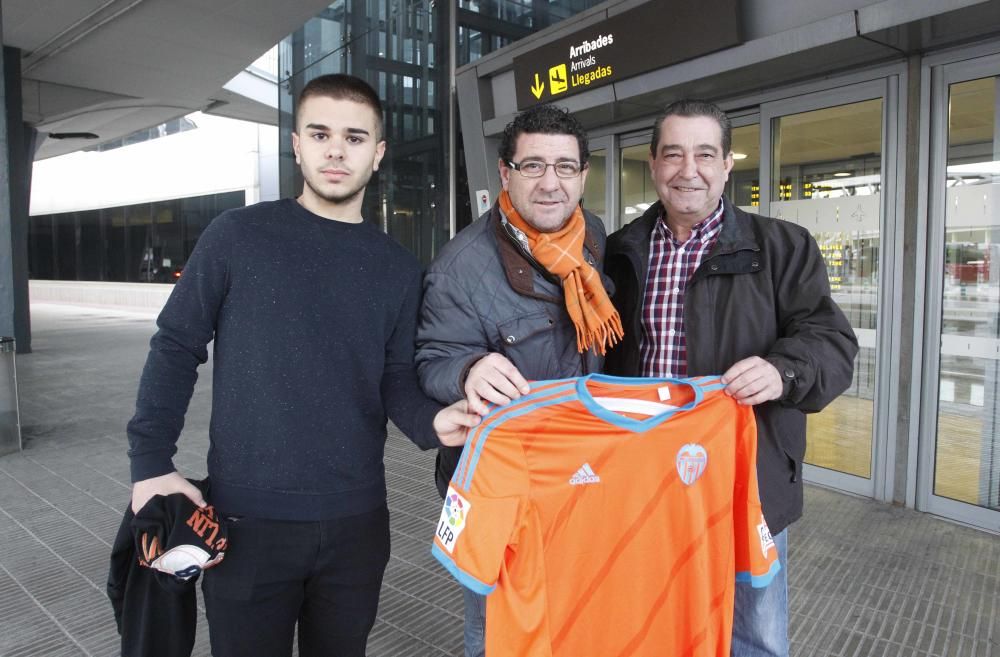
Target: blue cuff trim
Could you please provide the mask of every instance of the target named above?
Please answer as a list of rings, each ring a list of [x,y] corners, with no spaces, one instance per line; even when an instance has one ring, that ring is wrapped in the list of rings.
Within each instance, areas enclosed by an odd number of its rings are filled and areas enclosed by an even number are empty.
[[[749,583],[754,588],[763,588],[768,586],[776,575],[781,569],[781,564],[776,559],[772,564],[768,572],[762,575],[752,575],[746,571],[737,572],[736,577],[736,582],[745,584]]]
[[[445,568],[453,576],[464,586],[472,591],[481,595],[488,595],[495,590],[496,584],[487,584],[481,581],[459,569],[450,556],[440,549],[436,543],[434,543],[431,550],[432,554]]]

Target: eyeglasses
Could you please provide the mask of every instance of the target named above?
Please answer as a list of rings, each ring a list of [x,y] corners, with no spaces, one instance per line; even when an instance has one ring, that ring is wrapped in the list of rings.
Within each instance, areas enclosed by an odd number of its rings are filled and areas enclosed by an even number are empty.
[[[523,176],[527,178],[539,178],[544,176],[548,167],[552,167],[557,177],[562,178],[573,178],[578,176],[587,165],[581,164],[574,161],[561,161],[554,163],[547,163],[541,160],[530,159],[524,160],[519,163],[508,160],[506,163],[509,167],[517,171]]]

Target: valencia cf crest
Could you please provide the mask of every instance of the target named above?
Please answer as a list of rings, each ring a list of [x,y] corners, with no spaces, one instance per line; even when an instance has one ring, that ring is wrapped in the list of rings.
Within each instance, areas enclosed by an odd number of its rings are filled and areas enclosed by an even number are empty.
[[[703,474],[707,466],[707,451],[700,444],[685,444],[678,452],[676,458],[676,466],[678,474],[681,480],[685,485],[689,486],[695,483]]]

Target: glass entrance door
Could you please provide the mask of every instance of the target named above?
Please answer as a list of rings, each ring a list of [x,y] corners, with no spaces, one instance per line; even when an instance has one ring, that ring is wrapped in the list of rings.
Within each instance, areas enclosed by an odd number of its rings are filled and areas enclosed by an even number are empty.
[[[589,138],[589,155],[587,180],[582,199],[583,207],[601,217],[608,235],[614,230],[613,215],[611,206],[612,188],[610,184],[611,179],[607,164],[609,155],[614,146],[612,136]]]
[[[658,198],[650,176],[649,163],[651,133],[627,137],[622,137],[620,141],[619,184],[620,194],[616,228],[619,228],[639,218]]]
[[[932,73],[930,212],[932,227],[929,243],[928,290],[928,345],[933,345],[926,368],[921,439],[920,506],[927,510],[996,531],[1000,529],[1000,410],[1000,212],[1000,55],[936,68]]]
[[[753,213],[760,213],[760,129],[759,120],[756,114],[752,118],[752,123],[741,125],[746,119],[730,119],[734,126],[732,132],[732,147],[734,164],[726,186],[725,195],[736,205],[745,211]]]
[[[850,320],[860,343],[852,386],[822,412],[808,415],[805,479],[867,496],[876,496],[876,481],[886,437],[877,430],[876,418],[879,408],[880,317],[886,285],[882,244],[885,222],[886,187],[892,180],[885,170],[886,130],[886,81],[878,81],[761,105],[762,144],[767,160],[762,166],[765,177],[762,193],[763,214],[805,226],[816,240],[826,263],[833,297]]]

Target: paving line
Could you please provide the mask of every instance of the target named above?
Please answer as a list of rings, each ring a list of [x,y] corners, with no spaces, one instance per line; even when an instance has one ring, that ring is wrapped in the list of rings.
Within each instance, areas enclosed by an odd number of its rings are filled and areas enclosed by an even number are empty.
[[[56,504],[37,493],[20,481],[1,466],[0,467],[0,473],[4,474],[30,493],[76,525],[81,529],[95,538],[110,549],[113,544],[92,531],[71,515],[65,512]],[[30,533],[30,530],[15,519],[8,513],[0,507],[0,511],[9,517],[16,523]],[[46,543],[38,538],[35,534],[31,533],[32,536],[48,547]],[[119,509],[115,513],[122,513]]]
[[[12,516],[4,509],[0,507],[0,513],[6,516],[15,524],[24,531],[32,538],[53,555],[56,559],[78,575],[103,596],[107,595],[105,589],[97,585],[88,577],[51,548],[48,544],[32,531],[18,520]],[[0,563],[0,569],[4,566]]]
[[[131,485],[126,483],[87,463],[82,463],[83,466],[104,477],[116,484],[127,490],[131,491]]]
[[[114,507],[106,502],[80,487],[64,476],[27,455],[25,458],[53,475],[61,479],[75,489],[87,496],[116,514],[123,514],[122,509]]]
[[[95,584],[92,580],[79,570],[70,564],[51,548],[47,542],[42,539],[11,515],[4,509],[0,507],[0,512],[6,516],[54,555],[63,563],[83,578],[89,584],[102,595],[106,595],[106,591]],[[64,516],[68,518],[110,548],[112,544],[99,536],[82,525],[71,516],[60,509],[42,496],[36,494],[15,478],[0,466],[0,472],[6,475]],[[204,614],[204,610],[203,606],[200,602],[195,606]],[[121,510],[113,509],[117,514]]]
[[[45,606],[41,604],[23,584],[15,578],[13,574],[0,562],[0,568],[38,607],[59,629],[76,646],[88,657],[94,656],[80,643],[76,639]],[[61,561],[71,568],[73,567],[67,563],[59,557]],[[0,508],[0,512],[5,512]],[[14,520],[15,524],[18,521]]]
[[[426,539],[429,546],[433,538],[433,532],[436,527],[441,512],[438,505],[434,505],[431,509],[435,517],[430,517],[426,515],[403,510],[397,506],[390,507],[390,513],[393,517],[398,516],[405,517],[417,521],[421,524],[432,528],[426,536],[409,536],[416,540],[421,540]],[[401,534],[406,535],[404,532],[397,532]]]
[[[387,620],[383,619],[379,619],[377,622],[389,627],[429,648],[431,648],[441,655],[447,656],[450,654],[443,649],[414,634],[403,627]]]
[[[942,632],[941,617],[945,610],[944,604],[940,602],[944,597],[943,593],[947,590],[947,584],[941,577],[931,581],[931,586],[934,592],[927,606],[927,613],[925,614],[926,624],[925,628],[930,632],[929,637],[924,644],[929,652],[936,651],[940,645],[947,637],[946,633]]]
[[[454,607],[460,593],[460,585],[454,580],[441,580],[433,582],[429,581],[425,573],[418,569],[404,567],[397,564],[392,571],[387,571],[393,581],[387,585],[401,590],[406,596],[425,601],[431,606],[438,607],[449,611]]]
[[[4,653],[4,657],[38,657],[43,654],[46,657],[58,657],[64,655],[68,655],[67,650],[73,649],[73,645],[67,642],[63,637],[54,634],[50,636],[38,638]],[[74,651],[73,655],[78,657],[79,653]]]
[[[413,463],[408,463],[400,459],[389,456],[385,456],[384,461],[387,471],[393,473],[394,478],[400,479],[419,484],[428,486],[432,486],[434,481],[434,470],[429,468],[424,477],[416,477],[404,474],[398,470],[394,470],[391,466],[395,466],[400,464],[411,465]]]
[[[441,566],[435,561],[433,563],[438,566],[433,570],[407,559],[401,557],[396,554],[390,554],[390,560],[405,564],[430,576],[443,581],[452,581],[452,576]],[[430,549],[426,550],[429,554]]]
[[[387,482],[387,493],[391,493],[415,500],[419,502],[427,503],[437,513],[443,501],[440,499],[435,489],[432,494],[429,490],[426,496],[408,492],[398,487],[391,482]],[[396,480],[399,476],[392,472],[392,478]],[[430,495],[434,496],[432,499]]]
[[[394,591],[399,595],[422,604],[426,603],[426,600],[403,589],[396,585],[383,582],[383,589]],[[457,619],[464,617],[463,614],[451,609],[434,605],[431,610],[437,613],[444,613]],[[456,593],[456,600],[459,598]]]

